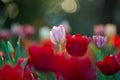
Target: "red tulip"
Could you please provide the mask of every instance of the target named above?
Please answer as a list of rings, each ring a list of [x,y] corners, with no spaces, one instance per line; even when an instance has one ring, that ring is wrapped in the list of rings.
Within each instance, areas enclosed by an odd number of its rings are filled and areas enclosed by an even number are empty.
[[[95,80],[96,78],[96,72],[93,66],[92,65],[91,60],[89,58],[85,57],[78,57],[68,56],[68,54],[64,53],[58,53],[54,54],[52,49],[50,49],[52,48],[45,45],[41,46],[33,45],[29,48],[29,52],[31,60],[31,61],[34,67],[39,70],[47,71],[51,71],[57,73],[59,73],[64,79],[65,80]]]
[[[73,56],[82,56],[86,53],[88,45],[90,41],[90,40],[91,39],[84,36],[79,35],[81,34],[76,34],[72,36],[71,35],[67,35],[66,40],[66,48],[69,54],[71,54]]]
[[[96,80],[96,72],[91,63],[90,59],[86,58],[81,59],[83,58],[70,57],[72,58],[66,60],[68,61],[64,63],[63,61],[64,65],[61,70],[61,73],[64,79],[65,80]]]
[[[120,68],[120,51],[116,56],[117,61],[119,65],[119,70]]]
[[[1,30],[0,31],[0,39],[3,40],[8,40],[10,37],[11,36],[9,30],[5,29]]]
[[[35,32],[35,31],[34,27],[28,24],[27,24],[23,26],[23,29],[24,37],[31,37]]]
[[[33,66],[39,70],[51,70],[52,68],[51,69],[52,65],[51,63],[53,62],[54,57],[54,53],[52,48],[48,46],[42,45],[44,46],[33,45],[29,47],[29,52],[32,64],[33,64]]]
[[[9,65],[5,65],[5,66],[1,68],[0,73],[0,80],[23,80],[22,77],[22,73],[20,68],[18,67],[12,67]]]
[[[115,56],[111,55],[110,56],[106,56],[103,61],[98,61],[96,64],[97,66],[103,74],[107,75],[111,75],[115,73],[119,70],[119,66]]]
[[[116,35],[116,36],[113,37],[113,44],[115,48],[119,48],[120,46],[120,37]]]

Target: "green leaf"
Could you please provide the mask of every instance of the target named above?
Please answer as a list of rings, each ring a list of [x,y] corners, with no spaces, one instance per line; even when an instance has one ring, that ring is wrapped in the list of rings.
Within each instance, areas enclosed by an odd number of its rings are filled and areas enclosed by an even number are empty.
[[[119,73],[115,73],[117,74],[114,74],[114,79],[116,80],[120,80],[120,74]]]
[[[49,80],[56,80],[54,73],[50,72],[48,72],[48,74]]]
[[[24,69],[28,61],[28,59],[26,59],[22,64],[22,68]]]
[[[98,74],[97,75],[97,80],[105,80],[105,76],[98,70],[97,69]]]
[[[113,80],[113,77],[111,76],[105,76],[105,80]]]
[[[14,54],[14,49],[11,43],[8,41],[7,44],[8,48],[8,52],[12,54],[13,52]]]
[[[8,56],[8,51],[6,43],[3,41],[2,42],[2,50],[5,56],[5,61],[11,63],[9,64],[13,64],[13,63],[9,55]]]
[[[21,52],[20,43],[20,36],[17,42],[17,45],[15,58],[15,63],[19,62],[18,61],[18,57],[19,58]]]
[[[38,75],[37,73],[38,78],[41,80],[47,80],[46,75],[46,73],[40,71]]]
[[[0,55],[0,68],[3,64],[2,57]]]

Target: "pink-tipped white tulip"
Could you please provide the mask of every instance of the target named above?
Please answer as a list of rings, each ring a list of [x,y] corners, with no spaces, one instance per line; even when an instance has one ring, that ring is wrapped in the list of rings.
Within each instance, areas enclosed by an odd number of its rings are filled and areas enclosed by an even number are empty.
[[[97,48],[101,48],[105,47],[105,46],[107,42],[107,37],[105,37],[98,35],[100,36],[93,36],[93,41],[95,45]]]
[[[53,26],[52,30],[50,32],[50,37],[51,41],[55,44],[59,43],[63,43],[65,40],[65,30],[63,26],[61,25],[57,27],[55,26]]]

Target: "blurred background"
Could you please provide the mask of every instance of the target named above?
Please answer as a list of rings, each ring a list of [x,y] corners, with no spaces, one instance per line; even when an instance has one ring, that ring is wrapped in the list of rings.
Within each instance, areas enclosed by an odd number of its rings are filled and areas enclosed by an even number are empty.
[[[109,24],[107,23],[115,24],[117,27],[117,31],[120,35],[120,27],[119,29],[120,23],[120,0],[0,0],[0,29],[5,28],[6,28],[10,29],[11,25],[15,23],[24,24],[29,24],[34,26],[36,30],[44,26],[48,26],[48,27],[52,28],[53,25],[56,25],[63,24],[71,27],[71,32],[72,34],[77,33],[82,33],[80,34],[91,36],[93,33],[93,28],[95,25],[102,24]]]

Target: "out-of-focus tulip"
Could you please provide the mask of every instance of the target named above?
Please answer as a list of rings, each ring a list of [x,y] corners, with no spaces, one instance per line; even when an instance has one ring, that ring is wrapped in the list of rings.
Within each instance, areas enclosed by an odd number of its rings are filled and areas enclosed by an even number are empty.
[[[116,48],[120,48],[120,36],[116,35],[115,36],[114,35],[112,39],[114,47]]]
[[[96,80],[96,71],[92,64],[90,59],[86,58],[82,58],[72,57],[66,61],[68,62],[63,64],[65,65],[61,70],[62,75],[64,79],[65,80]]]
[[[96,64],[97,66],[103,74],[108,75],[112,75],[117,72],[119,71],[119,65],[116,59],[116,56],[110,55],[111,56],[106,56],[103,61],[98,61]]]
[[[99,25],[95,25],[94,27],[94,31],[93,29],[95,35],[104,35],[105,33],[104,29],[105,31],[104,25],[100,24]]]
[[[82,56],[86,53],[88,45],[91,39],[85,36],[81,36],[80,34],[74,34],[76,35],[71,36],[73,35],[67,35],[66,38],[66,46],[67,52],[73,56]]]
[[[29,47],[29,51],[30,57],[32,63],[36,69],[44,71],[48,70],[52,71],[50,70],[53,70],[52,66],[53,68],[52,64],[54,57],[54,53],[52,48],[46,45],[41,46],[35,45],[33,45]]]
[[[98,35],[100,36],[93,36],[93,41],[96,47],[99,48],[105,47],[105,46],[107,42],[107,37],[105,37]]]
[[[16,66],[17,67],[11,67],[10,65],[6,65],[0,69],[0,80],[23,80],[22,77],[22,71],[21,73],[22,69],[21,71],[20,67]]]
[[[105,27],[105,35],[109,37],[117,34],[117,32],[116,25],[112,24],[106,24]]]
[[[52,47],[38,46],[33,45],[29,48],[29,52],[31,60],[31,61],[34,67],[39,70],[45,71],[48,70],[46,71],[50,71],[60,74],[63,78],[65,80],[96,80],[96,72],[91,62],[90,58],[86,57],[80,58],[72,56],[69,57],[65,54],[67,53],[58,53],[54,54],[52,50],[50,48]]]
[[[34,27],[28,24],[27,24],[23,26],[23,29],[24,37],[31,37],[35,32],[35,31]]]
[[[120,51],[116,56],[117,61],[119,65],[119,70],[120,68]]]
[[[10,36],[10,32],[8,30],[4,29],[0,31],[0,39],[3,40],[8,40]]]
[[[50,37],[51,41],[55,44],[59,43],[63,43],[65,40],[65,30],[63,26],[61,25],[57,27],[55,26],[53,26],[52,30],[50,32]]]
[[[14,37],[22,36],[23,34],[23,30],[21,25],[19,24],[13,24],[11,27],[11,32]]]

